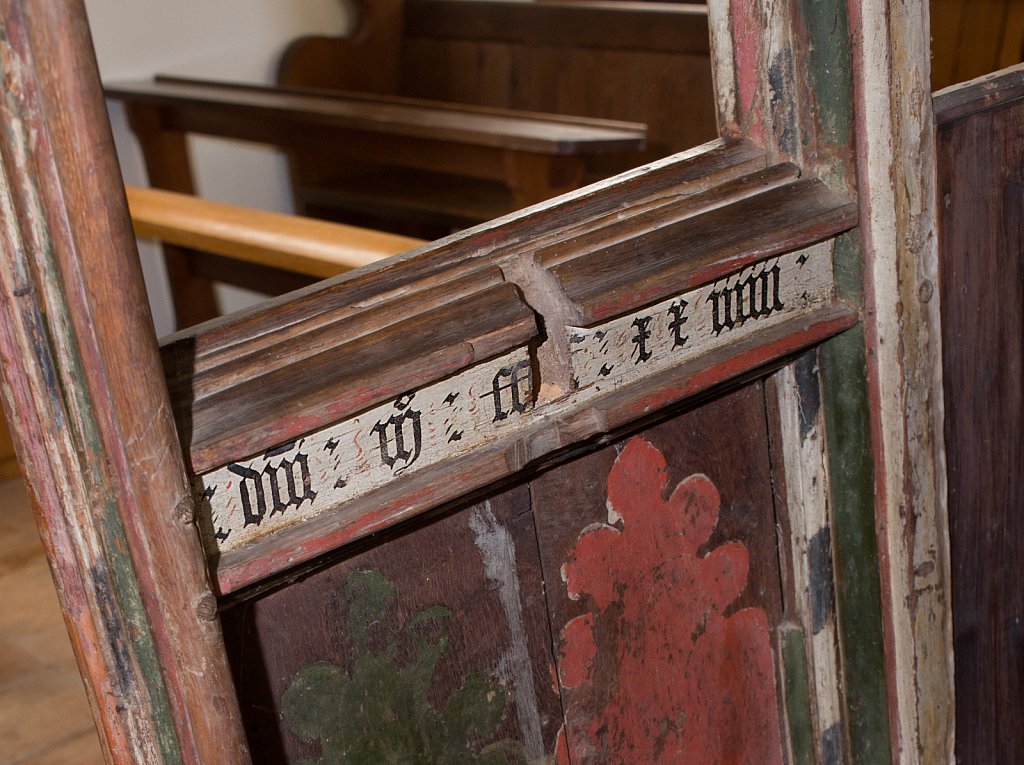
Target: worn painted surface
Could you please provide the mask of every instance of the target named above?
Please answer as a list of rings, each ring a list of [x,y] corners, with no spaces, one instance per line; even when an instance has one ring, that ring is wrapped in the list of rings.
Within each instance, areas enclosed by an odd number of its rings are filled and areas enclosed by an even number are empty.
[[[943,420],[940,309],[938,278],[934,129],[929,78],[930,68],[929,5],[923,1],[850,0],[858,184],[861,189],[861,230],[865,256],[865,296],[871,436],[875,446],[874,491],[883,586],[893,753],[901,762],[941,763],[953,757],[954,708],[949,560]]]
[[[521,486],[455,512],[381,539],[303,580],[232,606],[222,615],[256,764],[279,765],[283,762],[428,763],[543,763],[551,761],[561,714],[557,691],[552,685],[554,670],[529,492]]]
[[[209,552],[228,552],[261,537],[327,511],[344,502],[367,493],[399,477],[427,470],[441,461],[455,458],[484,446],[519,424],[533,407],[533,372],[528,348],[519,348],[447,380],[408,392],[391,401],[268,452],[235,462],[197,478],[200,524]]]
[[[377,571],[356,571],[350,576],[338,605],[347,611],[348,633],[357,652],[351,669],[321,662],[306,666],[294,676],[283,698],[283,715],[288,725],[303,740],[320,742],[322,757],[308,761],[321,765],[397,763],[496,765],[503,763],[525,763],[525,754],[515,741],[499,741],[483,746],[471,742],[491,739],[506,710],[506,691],[482,673],[470,673],[448,698],[435,702],[428,697],[439,660],[449,651],[449,637],[445,625],[452,612],[437,604],[410,615],[399,631],[378,648],[371,644],[370,628],[397,604],[395,587]]]
[[[780,629],[779,639],[785,682],[786,715],[788,724],[791,759],[794,765],[813,765],[816,761],[816,747],[812,710],[813,699],[808,669],[808,659],[803,632],[797,628]],[[826,765],[838,765],[837,760],[823,760]]]
[[[608,523],[584,530],[562,569],[569,598],[590,600],[593,610],[570,621],[561,632],[559,675],[562,685],[576,690],[576,708],[568,713],[565,738],[571,762],[673,763],[708,762],[782,763],[782,752],[768,622],[764,611],[752,607],[725,614],[747,584],[748,554],[742,543],[724,543],[702,555],[698,554],[717,524],[720,500],[717,490],[705,476],[691,475],[666,498],[667,465],[660,451],[641,438],[633,438],[617,458],[608,479]]]
[[[798,0],[799,17],[805,27],[811,44],[807,51],[807,74],[816,105],[820,141],[834,146],[847,147],[852,136],[853,112],[851,73],[852,68],[847,3],[843,0]]]
[[[874,480],[869,419],[868,389],[863,355],[864,341],[863,328],[859,326],[823,345],[820,352],[823,387],[828,404],[825,414],[828,442],[831,511],[835,554],[837,603],[839,607],[846,702],[853,762],[875,764],[889,761],[889,723],[884,669],[885,661],[881,584],[874,512]]]
[[[769,395],[773,394],[778,408],[778,443],[773,451],[779,476],[776,486],[788,517],[791,595],[788,600],[788,615],[802,628],[801,649],[806,655],[810,687],[811,745],[812,760],[827,763],[841,762],[845,748],[843,686],[841,681],[839,639],[835,599],[835,584],[832,548],[828,464],[825,451],[824,403],[820,385],[817,353],[813,351],[803,355],[775,375],[768,389]],[[798,670],[787,660],[786,675]]]

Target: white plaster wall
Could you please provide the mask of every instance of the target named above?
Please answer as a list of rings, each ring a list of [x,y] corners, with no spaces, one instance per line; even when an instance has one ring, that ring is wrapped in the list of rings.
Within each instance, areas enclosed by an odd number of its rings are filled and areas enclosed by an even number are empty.
[[[290,40],[304,34],[342,34],[351,28],[353,12],[346,0],[85,0],[101,74],[105,81],[148,78],[157,73],[254,83],[271,83],[279,55]],[[271,210],[291,211],[286,174],[282,156],[267,148],[209,139],[190,139],[198,192],[204,197]],[[169,292],[161,258],[154,244],[140,240],[140,252],[158,334],[162,335],[174,330]],[[148,185],[141,155],[119,104],[110,104],[109,109],[122,170],[127,183]],[[223,309],[233,311],[259,298],[239,290],[224,288],[220,294]]]

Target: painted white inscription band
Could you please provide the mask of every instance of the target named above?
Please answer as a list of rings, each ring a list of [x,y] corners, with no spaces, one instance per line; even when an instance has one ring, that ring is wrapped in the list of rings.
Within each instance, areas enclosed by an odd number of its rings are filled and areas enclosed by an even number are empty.
[[[530,422],[534,413],[534,372],[528,348],[522,347],[445,380],[404,394],[392,401],[257,456],[221,467],[195,479],[201,527],[208,550],[227,552],[284,527],[307,520],[404,476],[476,449]],[[571,396],[575,403],[697,358],[821,306],[833,298],[831,243],[827,242],[755,264],[718,281],[628,315],[588,328],[567,328],[577,389]]]

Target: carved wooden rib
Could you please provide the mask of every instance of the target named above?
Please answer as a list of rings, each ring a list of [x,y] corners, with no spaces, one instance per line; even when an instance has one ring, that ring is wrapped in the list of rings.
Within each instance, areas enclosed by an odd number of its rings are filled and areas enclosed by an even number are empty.
[[[854,225],[856,209],[817,181],[799,180],[792,165],[766,167],[763,155],[746,144],[717,142],[533,209],[528,226],[518,214],[438,242],[365,271],[356,271],[265,308],[178,334],[164,349],[176,413],[197,479],[204,536],[222,595],[309,561],[345,543],[474,490],[578,443],[629,425],[647,413],[756,371],[852,324],[857,314],[833,294],[830,238]]]
[[[428,290],[411,300],[399,300],[393,314],[390,302],[372,306],[352,318],[353,330],[345,324],[333,324],[319,331],[280,339],[281,347],[250,355],[192,379],[196,388],[184,417],[179,419],[184,433],[189,432],[191,467],[197,472],[261,451],[420,387],[531,341],[537,333],[534,314],[510,283],[498,283],[447,303],[442,290]],[[188,386],[188,378],[176,380],[176,394]],[[301,344],[300,353],[290,352],[290,344]],[[418,303],[416,315],[402,316]],[[366,327],[367,321],[377,324],[371,331]]]

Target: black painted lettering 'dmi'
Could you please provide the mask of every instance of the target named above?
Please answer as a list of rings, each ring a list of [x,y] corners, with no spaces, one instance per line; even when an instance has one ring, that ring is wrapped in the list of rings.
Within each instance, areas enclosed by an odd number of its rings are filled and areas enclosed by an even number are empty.
[[[785,307],[780,298],[780,284],[781,272],[777,262],[771,269],[764,268],[760,273],[750,275],[745,279],[737,281],[734,285],[713,290],[707,299],[712,305],[713,330],[716,335],[743,325],[746,321],[764,318]]]
[[[307,455],[299,453],[294,460],[283,459],[275,466],[268,462],[261,472],[235,463],[228,465],[226,469],[240,477],[239,494],[243,510],[244,526],[259,525],[267,514],[283,513],[290,507],[298,508],[307,500],[311,502],[317,498],[317,492],[313,490]],[[270,501],[268,506],[268,493]]]

